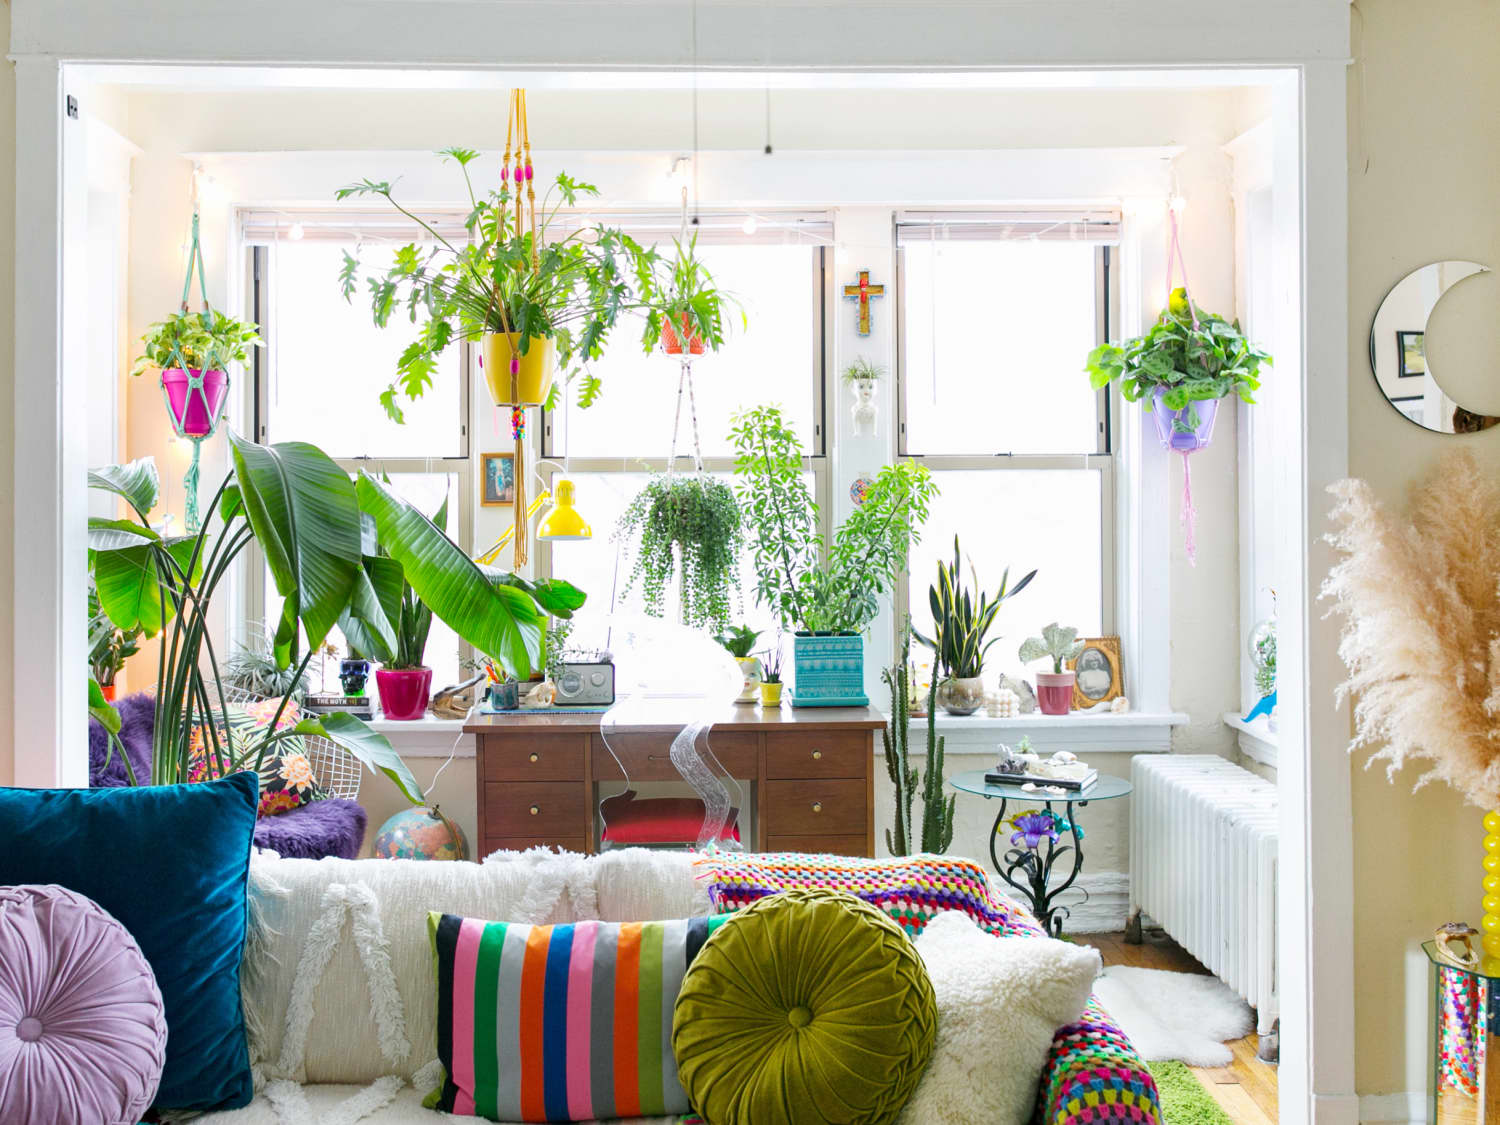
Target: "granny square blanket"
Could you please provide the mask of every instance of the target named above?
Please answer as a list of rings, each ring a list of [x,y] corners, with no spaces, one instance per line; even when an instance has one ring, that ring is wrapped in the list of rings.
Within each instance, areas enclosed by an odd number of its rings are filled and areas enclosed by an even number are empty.
[[[995,892],[984,869],[974,861],[949,856],[923,855],[873,860],[806,854],[743,854],[710,851],[698,864],[715,910],[721,913],[736,911],[768,895],[793,888],[823,888],[847,891],[882,909],[914,939],[937,913],[956,909],[968,915],[983,931],[999,936],[1045,936],[1041,927],[1025,907]],[[1057,1031],[1043,1072],[1035,1121],[1038,1125],[1161,1125],[1162,1117],[1155,1082],[1129,1041],[1093,998],[1079,1021]]]

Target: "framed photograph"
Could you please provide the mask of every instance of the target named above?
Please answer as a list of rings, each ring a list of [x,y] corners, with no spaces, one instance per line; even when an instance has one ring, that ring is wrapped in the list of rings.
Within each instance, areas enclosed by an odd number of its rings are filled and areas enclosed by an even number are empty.
[[[1108,636],[1097,638],[1085,638],[1083,648],[1076,659],[1068,663],[1076,675],[1073,693],[1073,709],[1084,709],[1120,697],[1123,693],[1123,683],[1119,636]]]
[[[513,504],[515,498],[514,475],[514,453],[485,453],[481,455],[482,481],[481,504],[485,506],[504,506]]]
[[[1427,375],[1425,353],[1425,331],[1397,331],[1398,377],[1418,377]]]

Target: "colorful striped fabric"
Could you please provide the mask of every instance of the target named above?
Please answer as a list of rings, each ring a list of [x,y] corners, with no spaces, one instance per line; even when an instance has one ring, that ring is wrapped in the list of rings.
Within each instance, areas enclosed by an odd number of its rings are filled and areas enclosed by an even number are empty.
[[[507,1122],[560,1122],[687,1113],[691,1107],[678,1079],[671,1044],[673,1010],[685,971],[709,936],[728,916],[626,924],[591,922],[549,926],[483,921],[434,912],[428,916],[438,984],[438,1051],[445,1078],[423,1103],[429,1107]]]
[[[710,852],[700,861],[712,903],[718,911],[734,911],[770,894],[797,887],[826,887],[845,890],[881,908],[915,938],[935,914],[949,910],[963,911],[984,931],[999,936],[1046,936],[1025,907],[994,891],[984,869],[975,862],[955,857],[926,855],[874,860],[803,854],[741,854]],[[1080,1021],[1057,1031],[1041,1079],[1035,1122],[1046,1125],[1160,1125],[1162,1118],[1155,1081],[1127,1038],[1096,1001],[1091,999]]]

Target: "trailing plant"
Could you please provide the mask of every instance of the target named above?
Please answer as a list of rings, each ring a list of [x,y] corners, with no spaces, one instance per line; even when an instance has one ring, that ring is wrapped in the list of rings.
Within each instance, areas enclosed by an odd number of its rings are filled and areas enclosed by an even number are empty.
[[[103,687],[112,686],[125,661],[139,651],[138,639],[142,633],[138,628],[123,630],[113,624],[100,606],[96,590],[90,581],[88,594],[90,665],[92,677]]]
[[[991,600],[980,590],[977,603],[962,583],[959,537],[955,534],[953,564],[938,561],[938,581],[929,588],[929,603],[934,623],[931,639],[912,628],[912,633],[919,642],[933,650],[939,670],[954,678],[970,678],[981,676],[985,655],[1000,638],[985,639],[1003,602],[1021,592],[1036,576],[1036,569],[1028,573],[1013,587],[1009,586],[1009,567],[1004,570],[995,598]],[[970,559],[970,571],[975,589],[980,589],[977,573]]]
[[[1170,411],[1184,410],[1197,401],[1216,400],[1234,392],[1246,403],[1255,403],[1254,394],[1260,387],[1260,366],[1272,362],[1270,355],[1257,347],[1242,333],[1238,321],[1228,321],[1191,303],[1183,287],[1172,289],[1167,307],[1147,333],[1120,344],[1104,343],[1090,351],[1085,367],[1095,390],[1118,381],[1123,397],[1130,402],[1143,401],[1145,410],[1152,411],[1154,390],[1164,387],[1163,406]],[[1181,423],[1189,429],[1196,427],[1196,416]]]
[[[1051,658],[1053,665],[1053,673],[1063,673],[1065,662],[1076,659],[1084,647],[1084,642],[1077,639],[1077,629],[1072,627],[1062,627],[1055,622],[1043,627],[1042,636],[1027,638],[1020,647],[1018,657],[1024,663]]]
[[[648,615],[664,616],[668,583],[679,578],[681,623],[691,626],[722,629],[728,626],[732,605],[739,595],[739,558],[745,544],[744,521],[733,490],[727,485],[703,474],[654,477],[631,501],[617,523],[613,538],[617,540],[636,539],[633,567],[622,592],[627,596],[639,583]]]
[[[884,378],[886,374],[886,368],[882,365],[865,356],[858,356],[843,369],[841,374],[842,380],[846,385],[864,381],[876,382]]]
[[[441,354],[452,344],[491,333],[518,333],[518,353],[527,355],[533,338],[554,339],[565,386],[582,373],[577,401],[586,408],[598,398],[600,381],[584,371],[585,364],[600,357],[609,334],[624,311],[652,309],[657,251],[643,248],[621,230],[596,223],[555,238],[552,231],[559,209],[600,194],[597,188],[560,172],[538,206],[536,231],[521,224],[513,184],[505,179],[499,190],[477,195],[467,168],[480,154],[472,149],[448,148],[437,155],[459,166],[471,209],[464,223],[471,237],[456,244],[395,198],[393,183],[366,179],[337,190],[337,200],[376,195],[416,224],[431,241],[400,246],[389,268],[364,274],[375,325],[385,327],[399,313],[416,327],[416,336],[398,358],[395,380],[380,396],[388,416],[402,422],[400,399],[419,399],[430,385]],[[359,286],[362,267],[357,257],[346,252],[338,280],[347,301]]]
[[[760,635],[760,631],[751,629],[749,625],[736,625],[723,630],[715,637],[716,641],[733,656],[739,659],[749,658],[756,642]]]
[[[221,680],[225,685],[262,698],[275,698],[288,694],[294,702],[301,702],[310,687],[310,675],[305,669],[299,673],[297,668],[279,666],[268,638],[259,638],[248,644],[237,645],[221,669]]]
[[[896,824],[885,832],[887,850],[894,856],[913,855],[914,831],[913,810],[919,782],[918,769],[910,764],[909,749],[910,705],[913,673],[910,658],[910,623],[904,635],[900,662],[882,671],[882,680],[891,688],[891,718],[882,733],[884,756],[888,773],[895,789]],[[945,739],[936,733],[936,676],[928,693],[925,773],[921,776],[922,814],[920,853],[943,854],[952,843],[956,793],[944,797],[944,776]]]
[[[696,231],[685,246],[680,239],[675,239],[672,258],[658,257],[651,261],[650,283],[646,290],[646,323],[642,341],[645,351],[651,352],[661,339],[663,324],[669,324],[673,332],[679,334],[684,346],[695,336],[711,351],[717,351],[725,341],[724,316],[731,307],[738,310],[742,329],[748,325],[743,310],[734,296],[718,288],[711,273],[696,255]]]
[[[881,468],[863,500],[837,529],[827,546],[817,530],[818,510],[803,476],[803,453],[798,438],[776,406],[762,406],[736,414],[730,434],[736,449],[736,490],[750,527],[750,544],[757,575],[756,600],[772,609],[783,624],[814,633],[858,633],[877,615],[880,597],[890,591],[905,568],[911,545],[917,543],[936,487],[927,468],[909,461]]]
[[[138,376],[152,366],[161,369],[184,368],[221,370],[229,362],[248,362],[250,348],[262,346],[256,324],[243,322],[218,311],[189,312],[183,311],[152,324],[141,338],[145,346],[144,351],[132,364],[131,374]]]

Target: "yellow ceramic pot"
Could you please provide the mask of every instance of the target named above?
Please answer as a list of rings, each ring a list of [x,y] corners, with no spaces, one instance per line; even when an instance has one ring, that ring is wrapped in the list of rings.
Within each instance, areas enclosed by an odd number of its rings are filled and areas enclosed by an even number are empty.
[[[762,706],[768,708],[780,707],[783,683],[779,682],[762,682],[759,686]]]
[[[511,389],[511,358],[519,337],[516,333],[491,333],[483,337],[483,359],[484,375],[496,405],[538,405],[545,402],[553,385],[556,363],[556,347],[554,338],[530,336],[527,350],[520,358],[517,382],[519,393],[513,400]]]

